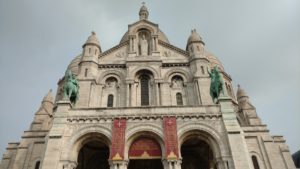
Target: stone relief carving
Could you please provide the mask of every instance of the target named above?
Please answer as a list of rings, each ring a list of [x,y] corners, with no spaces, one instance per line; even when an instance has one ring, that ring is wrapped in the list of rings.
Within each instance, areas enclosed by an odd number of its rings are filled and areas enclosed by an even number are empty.
[[[183,84],[183,79],[179,77],[176,76],[172,78],[172,80],[171,87],[174,88],[183,88],[184,82]]]
[[[105,82],[105,83],[103,87],[104,88],[112,89],[119,88],[119,84],[116,78],[112,77],[108,78]]]
[[[126,55],[125,52],[117,52],[115,55],[116,57],[121,58],[125,58]]]
[[[178,57],[178,54],[175,52],[171,50],[165,50],[162,52],[162,56],[165,57]]]
[[[170,50],[166,51],[164,51],[163,54],[164,57],[171,57],[171,53],[172,54]]]

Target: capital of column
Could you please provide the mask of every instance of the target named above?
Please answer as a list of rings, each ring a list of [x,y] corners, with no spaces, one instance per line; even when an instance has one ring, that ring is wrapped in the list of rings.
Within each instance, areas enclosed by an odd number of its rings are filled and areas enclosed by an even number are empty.
[[[158,34],[152,34],[152,38],[155,38],[153,37],[158,38]]]
[[[134,80],[132,79],[127,79],[125,80],[126,84],[134,84]]]
[[[163,79],[154,79],[154,82],[157,83],[163,83],[164,82]]]
[[[182,161],[181,159],[163,159],[162,162],[164,166],[164,169],[181,169],[181,165]]]
[[[109,160],[110,169],[127,169],[128,161],[129,160]]]
[[[130,33],[129,38],[136,38],[136,35],[135,34],[131,34]]]
[[[73,161],[66,161],[65,163],[64,161],[63,168],[64,169],[75,169],[77,167],[78,163]]]

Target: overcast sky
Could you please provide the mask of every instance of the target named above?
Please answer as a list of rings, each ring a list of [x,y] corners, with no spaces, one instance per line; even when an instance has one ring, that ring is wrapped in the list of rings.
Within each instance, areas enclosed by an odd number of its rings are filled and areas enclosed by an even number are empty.
[[[205,1],[195,0],[185,1],[163,0],[145,0],[150,13],[149,20],[159,24],[160,29],[166,34],[171,44],[184,50],[191,30],[195,28],[206,44],[206,48],[217,56],[222,62],[226,72],[232,76],[234,86],[239,84],[245,89],[263,122],[268,125],[272,135],[283,135],[286,139],[292,153],[300,149],[300,113],[299,109],[300,77],[300,0],[253,0],[249,1],[233,0],[224,1],[210,0]],[[109,0],[50,0],[46,1],[36,0],[0,0],[0,75],[1,79],[0,88],[0,154],[4,153],[7,143],[20,141],[24,130],[28,130],[34,114],[37,110],[43,97],[51,87],[56,92],[57,80],[63,76],[70,61],[77,55],[81,53],[81,47],[93,29],[97,34],[103,51],[117,45],[130,24],[138,20],[138,13],[142,1],[134,0],[123,1]]]

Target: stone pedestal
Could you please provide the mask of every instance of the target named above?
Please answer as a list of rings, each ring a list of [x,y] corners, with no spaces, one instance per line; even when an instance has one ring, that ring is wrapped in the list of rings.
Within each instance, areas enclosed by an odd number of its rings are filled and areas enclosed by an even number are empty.
[[[71,162],[69,161],[66,163],[59,163],[60,159],[61,152],[63,144],[62,142],[62,138],[66,125],[68,113],[72,106],[69,100],[62,100],[57,102],[56,112],[55,110],[54,115],[53,124],[48,136],[47,141],[47,145],[44,157],[44,160],[42,164],[42,169],[53,169],[57,168],[70,169],[75,169],[77,165],[75,162]]]
[[[231,153],[232,155],[233,163],[232,165],[231,161],[227,161],[227,163],[224,167],[230,168],[241,169],[239,168],[248,169],[253,169],[253,166],[251,162],[249,154],[244,136],[240,126],[237,120],[236,114],[235,114],[234,110],[234,106],[232,102],[231,98],[226,95],[223,95],[219,97],[218,101],[221,106],[221,110],[225,127],[225,129],[228,133],[227,137]]]

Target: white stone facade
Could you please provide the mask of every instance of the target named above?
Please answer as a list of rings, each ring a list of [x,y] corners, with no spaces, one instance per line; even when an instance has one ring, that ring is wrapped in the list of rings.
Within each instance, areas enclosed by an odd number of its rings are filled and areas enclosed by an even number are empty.
[[[110,168],[119,169],[127,169],[131,159],[128,154],[131,145],[138,137],[146,135],[155,139],[160,146],[162,153],[161,160],[165,169],[180,169],[183,158],[181,154],[181,147],[185,141],[194,136],[206,143],[212,151],[212,160],[210,160],[209,169],[258,169],[253,162],[254,157],[260,169],[294,169],[295,167],[288,148],[282,136],[271,136],[266,126],[261,121],[257,115],[255,109],[245,92],[239,87],[236,99],[231,82],[231,78],[225,71],[220,61],[205,49],[204,42],[194,29],[184,51],[170,44],[167,38],[157,25],[149,21],[147,8],[143,6],[140,12],[140,20],[128,26],[128,30],[119,44],[102,53],[101,46],[94,32],[83,46],[83,52],[72,61],[68,67],[77,77],[79,84],[79,99],[75,105],[71,105],[69,101],[62,100],[64,79],[59,80],[59,84],[55,100],[51,96],[51,92],[44,98],[41,107],[36,114],[29,131],[25,131],[20,143],[9,143],[0,165],[0,169],[33,169],[37,168],[46,169],[73,169],[77,167],[79,153],[84,144],[92,140],[99,140],[110,148],[112,144],[113,130],[113,120],[118,119],[126,119],[124,158],[120,160],[109,159]],[[165,138],[163,123],[163,117],[176,117],[179,157],[171,159],[166,156]],[[210,78],[207,71],[217,65],[224,80],[224,95],[219,97],[217,104],[213,103],[210,93]],[[112,104],[108,107],[109,95],[113,95]],[[143,85],[147,87],[147,96],[143,91]],[[141,80],[145,78],[145,85]],[[144,101],[143,97],[148,97]]]

